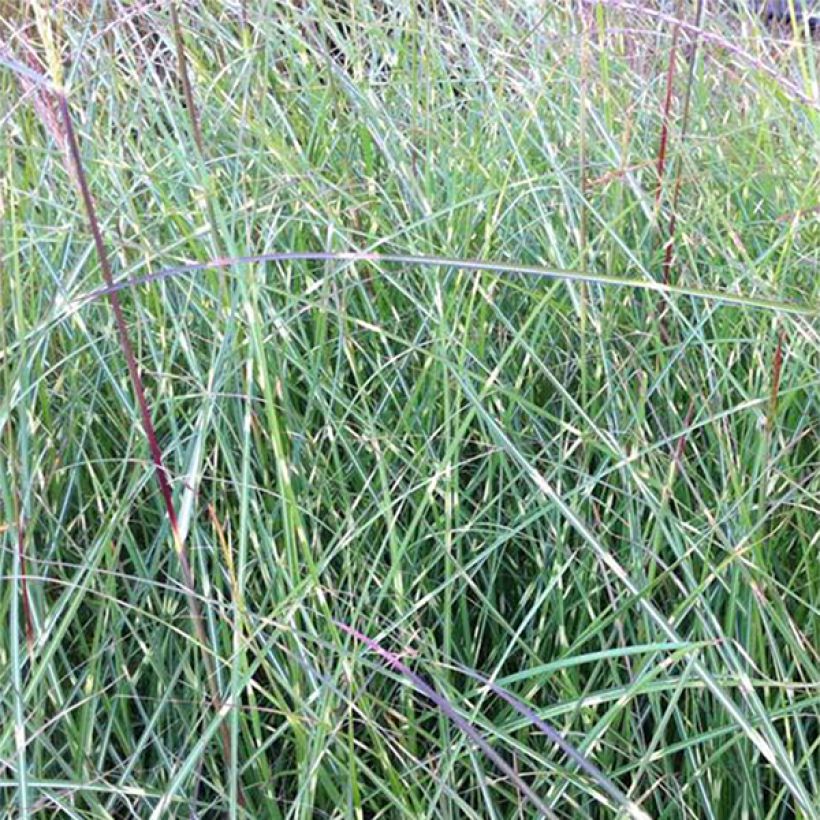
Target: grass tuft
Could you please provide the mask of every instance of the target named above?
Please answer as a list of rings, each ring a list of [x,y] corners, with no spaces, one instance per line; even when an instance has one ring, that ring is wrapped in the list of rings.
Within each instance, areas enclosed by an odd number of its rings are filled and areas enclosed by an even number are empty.
[[[63,2],[52,10],[39,1],[0,14],[0,232],[0,813],[12,817],[444,818],[591,817],[817,818],[820,807],[820,530],[819,133],[818,44],[791,26],[769,31],[745,12],[614,0],[415,4],[354,0],[268,4]]]

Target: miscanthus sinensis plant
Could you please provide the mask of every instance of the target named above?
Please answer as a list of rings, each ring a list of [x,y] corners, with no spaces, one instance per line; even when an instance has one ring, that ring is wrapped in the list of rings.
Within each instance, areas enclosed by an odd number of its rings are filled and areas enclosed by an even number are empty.
[[[379,2],[33,2],[2,8],[0,211],[0,806],[7,817],[136,818],[508,818],[521,817],[812,818],[820,815],[820,530],[818,324],[820,102],[816,45],[804,30],[765,31],[755,15],[684,3]]]

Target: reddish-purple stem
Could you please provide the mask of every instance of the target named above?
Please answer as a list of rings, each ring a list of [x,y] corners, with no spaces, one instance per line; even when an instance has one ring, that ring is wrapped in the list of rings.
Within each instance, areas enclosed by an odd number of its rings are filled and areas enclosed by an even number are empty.
[[[675,212],[673,211],[670,217],[667,240],[664,247],[664,257],[662,265],[662,280],[665,285],[669,285],[671,278],[671,271],[674,254],[675,234],[677,221]]]
[[[624,807],[632,814],[640,814],[625,795],[591,762],[568,743],[560,733],[542,719],[524,703],[486,677],[466,667],[460,665],[456,667],[464,674],[478,681],[510,705],[513,709],[526,718],[546,735],[548,739],[564,752],[578,767],[588,775],[611,797],[619,804]]]
[[[382,647],[379,643],[352,627],[337,621],[335,625],[377,654],[402,675],[422,694],[435,704],[443,714],[477,745],[493,764],[509,777],[516,787],[542,813],[551,819],[556,816],[552,811],[505,760],[494,750],[473,725],[459,714],[446,698],[405,665],[396,654]]]
[[[668,285],[671,281],[671,271],[674,254],[674,246],[676,233],[678,205],[682,182],[682,169],[679,161],[671,204],[671,211],[668,229],[668,238],[664,249],[663,272],[663,282]],[[703,0],[698,0],[696,11],[696,26],[689,58],[689,73],[685,92],[680,139],[684,140],[688,124],[696,56],[699,43],[698,33],[702,22],[705,7]]]
[[[114,315],[120,342],[136,397],[143,427],[148,443],[175,544],[180,542],[178,523],[171,490],[164,465],[161,451],[148,407],[142,380],[128,334],[127,327],[117,292],[111,289],[108,295]],[[114,284],[113,276],[99,226],[93,201],[83,168],[66,96],[60,92],[58,99],[66,133],[68,148],[78,185],[84,204],[106,287],[110,289]]]
[[[64,125],[68,151],[77,184],[81,194],[116,324],[120,343],[124,355],[138,405],[144,432],[147,439],[182,573],[187,601],[197,640],[201,644],[212,705],[217,713],[223,704],[217,688],[213,667],[207,652],[208,641],[195,591],[193,574],[185,545],[180,532],[171,487],[163,461],[162,454],[147,402],[143,383],[129,337],[127,327],[115,285],[110,264],[97,217],[93,199],[85,175],[66,95],[57,91],[57,97]],[[231,767],[231,751],[230,736],[226,725],[222,722],[220,729],[223,751],[227,767]],[[239,802],[245,804],[240,790]]]
[[[770,430],[774,425],[774,419],[777,411],[778,397],[780,385],[783,360],[783,349],[784,333],[782,328],[779,333],[773,361],[768,423]]]
[[[33,658],[34,640],[34,628],[27,581],[27,576],[25,552],[25,526],[21,516],[18,520],[17,532],[18,536],[17,544],[20,567],[21,579],[21,591],[25,625],[26,642],[30,658]]]
[[[176,44],[179,72],[183,88],[183,92],[192,126],[194,140],[203,162],[205,158],[204,145],[199,120],[187,67],[187,62],[182,31],[176,8],[176,0],[171,0],[170,10],[174,39]]]
[[[669,124],[674,84],[674,76],[678,42],[680,31],[680,21],[678,21],[673,30],[673,37],[668,64],[666,82],[666,93],[662,113],[663,115],[657,161],[657,183],[655,199],[656,207],[660,205],[663,188],[663,182],[667,151],[669,130]]]
[[[683,433],[680,437],[675,448],[674,459],[679,469],[682,465],[682,460],[687,440],[688,433]],[[684,423],[684,429],[687,430],[690,426],[694,417],[695,407],[695,402],[693,398],[690,403]]]
[[[531,276],[540,279],[552,279],[606,284],[607,280],[590,273],[566,270],[551,270],[518,264],[476,259],[351,251],[347,252],[315,251],[284,251],[226,257],[216,257],[206,261],[175,266],[99,288],[76,297],[71,304],[77,306],[105,297],[111,293],[204,270],[228,268],[245,264],[299,261],[333,261],[343,263],[362,263],[399,264],[441,268],[450,268],[503,275]],[[712,299],[728,303],[747,304],[745,297],[727,292],[689,290],[671,285],[667,289],[678,294]],[[756,306],[815,316],[818,309],[806,305],[757,298]],[[612,285],[652,291],[666,291],[666,287],[650,278],[627,281],[608,281]]]

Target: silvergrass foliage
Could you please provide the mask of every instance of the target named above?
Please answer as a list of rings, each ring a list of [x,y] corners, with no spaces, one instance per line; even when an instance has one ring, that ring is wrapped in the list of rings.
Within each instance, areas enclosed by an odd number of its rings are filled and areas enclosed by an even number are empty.
[[[820,258],[818,45],[795,29],[768,32],[753,14],[697,4],[466,2],[119,3],[79,1],[3,10],[0,54],[2,263],[0,316],[0,814],[11,817],[472,817],[814,818],[820,815],[820,505],[818,265]]]

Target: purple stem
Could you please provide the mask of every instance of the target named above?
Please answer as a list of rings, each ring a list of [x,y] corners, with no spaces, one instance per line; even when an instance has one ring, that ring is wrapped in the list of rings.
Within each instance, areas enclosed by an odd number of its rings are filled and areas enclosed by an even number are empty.
[[[491,747],[474,726],[459,714],[446,698],[440,694],[403,663],[397,655],[384,648],[374,640],[355,629],[341,622],[335,621],[336,626],[362,643],[382,658],[392,667],[410,681],[417,690],[433,702],[448,719],[452,722],[479,747],[484,754],[494,763],[496,767],[506,774],[516,786],[545,817],[552,818],[557,817],[534,791],[528,786],[508,763]]]

